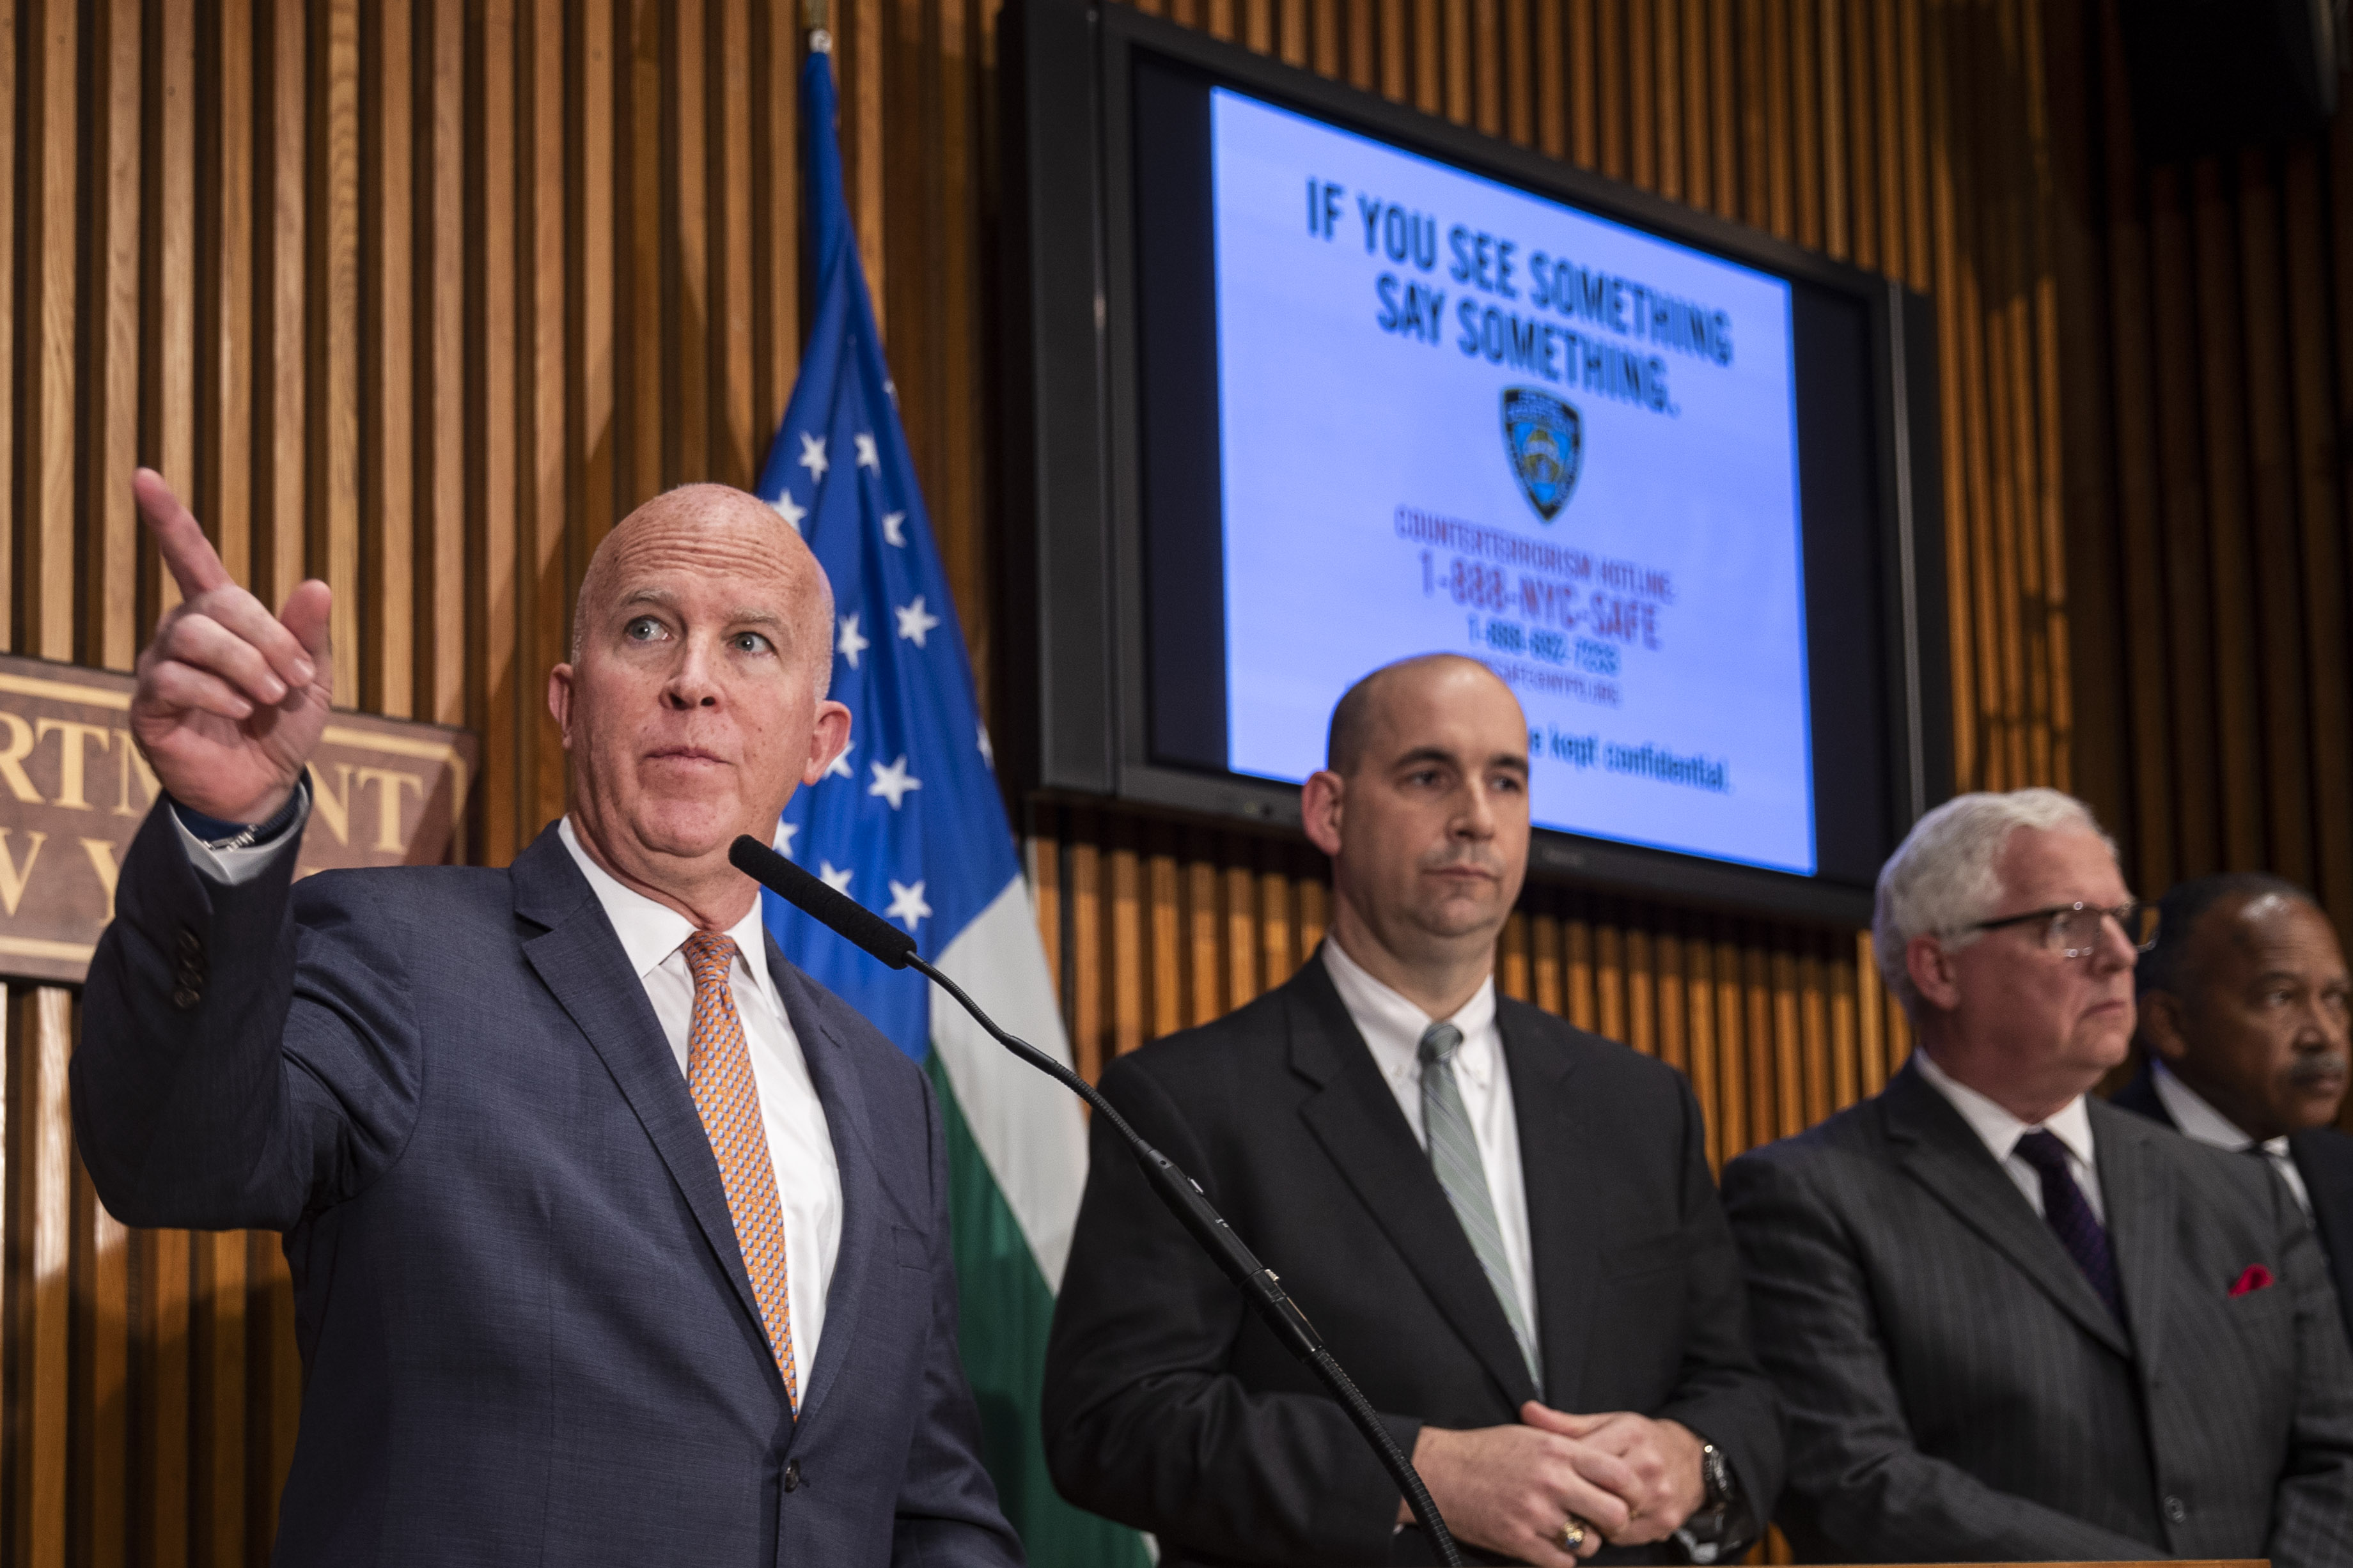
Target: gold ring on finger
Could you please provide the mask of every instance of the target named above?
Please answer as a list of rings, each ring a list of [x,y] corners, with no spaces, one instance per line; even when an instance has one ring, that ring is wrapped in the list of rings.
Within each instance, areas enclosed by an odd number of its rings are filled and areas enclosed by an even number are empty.
[[[1575,1553],[1586,1543],[1589,1528],[1584,1521],[1572,1514],[1565,1520],[1560,1531],[1559,1542],[1565,1552]]]

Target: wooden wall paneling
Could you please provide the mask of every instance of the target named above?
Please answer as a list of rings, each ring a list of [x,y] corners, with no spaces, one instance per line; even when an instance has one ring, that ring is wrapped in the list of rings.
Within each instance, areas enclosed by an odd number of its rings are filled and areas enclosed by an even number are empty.
[[[1878,214],[1881,193],[1876,173],[1880,164],[1879,129],[1883,107],[1875,100],[1874,7],[1866,0],[1848,0],[1840,45],[1841,109],[1840,133],[1849,163],[1841,198],[1850,206],[1848,256],[1860,267],[1881,271]]]
[[[0,628],[6,647],[13,648],[20,617],[16,601],[16,525],[23,513],[19,498],[16,375],[18,328],[22,301],[17,287],[16,238],[19,228],[17,166],[19,105],[24,102],[18,74],[20,16],[17,0],[0,0],[0,100],[10,107],[0,114]]]
[[[1071,975],[1070,1032],[1076,1068],[1086,1077],[1095,1079],[1113,1054],[1103,994],[1105,974],[1103,903],[1095,814],[1083,809],[1064,812],[1068,898],[1069,967]]]
[[[617,50],[615,0],[580,0],[564,40],[559,163],[564,191],[563,248],[578,284],[565,293],[564,335],[571,356],[564,417],[569,479],[565,488],[565,593],[559,609],[558,637],[568,656],[567,612],[587,558],[622,512],[616,483],[616,258],[617,237],[615,125]]]
[[[2263,861],[2306,887],[2313,883],[2313,849],[2309,796],[2311,719],[2305,663],[2306,650],[2302,596],[2289,590],[2299,575],[2292,395],[2283,307],[2287,297],[2279,169],[2269,150],[2246,149],[2240,154],[2238,189],[2242,331],[2245,347],[2244,419],[2251,532],[2251,641],[2262,688],[2256,716],[2262,735],[2255,759],[2262,766],[2267,832]]]
[[[361,691],[359,474],[359,142],[358,0],[322,0],[312,17],[308,111],[311,119],[307,242],[311,251],[304,276],[310,353],[317,371],[308,426],[310,471],[300,479],[302,555],[293,575],[322,577],[334,592],[330,625],[336,690],[346,703],[358,700]]]
[[[1529,966],[1528,1000],[1547,1011],[1566,1016],[1561,954],[1561,929],[1559,920],[1550,908],[1540,907],[1529,919],[1526,944]]]
[[[1841,954],[1836,938],[1822,932],[1824,977],[1820,995],[1827,1010],[1831,1067],[1828,1109],[1838,1109],[1852,1104],[1862,1096],[1861,1040],[1858,1024],[1860,985],[1851,946]]]
[[[1145,1037],[1148,988],[1153,977],[1147,963],[1143,869],[1136,842],[1138,825],[1132,817],[1119,817],[1107,824],[1106,906],[1110,963],[1111,1019],[1110,1052],[1122,1055],[1139,1047]]]
[[[1660,1055],[1655,989],[1656,971],[1653,952],[1653,934],[1641,914],[1623,927],[1622,981],[1626,1010],[1622,1032],[1613,1036],[1645,1056]]]
[[[307,112],[309,29],[301,0],[256,0],[260,33],[256,75],[257,229],[262,240],[256,278],[262,289],[257,310],[259,391],[252,462],[255,469],[252,590],[274,608],[304,576],[308,542],[304,525],[311,383],[308,344],[307,234],[311,217],[306,161],[310,139]]]
[[[1572,906],[1572,913],[1563,926],[1565,1004],[1567,1015],[1575,1026],[1590,1031],[1599,1027],[1599,1005],[1592,922],[1581,904]]]
[[[142,189],[142,31],[138,0],[108,0],[85,7],[93,90],[87,105],[90,169],[88,274],[81,313],[90,346],[79,384],[88,434],[79,447],[84,461],[76,510],[85,558],[78,573],[83,592],[81,655],[87,661],[118,669],[129,668],[135,653],[134,628],[139,528],[132,500],[130,474],[137,463]]]
[[[1660,195],[1679,202],[1687,200],[1688,183],[1683,163],[1682,68],[1684,49],[1680,7],[1670,2],[1646,7],[1650,39],[1633,63],[1637,83],[1649,82],[1651,100],[1647,114],[1638,112],[1640,122],[1648,124],[1652,145],[1653,171],[1649,181],[1637,181]]]
[[[720,273],[714,294],[718,342],[715,358],[717,425],[723,433],[722,450],[702,476],[744,488],[754,485],[773,429],[754,428],[753,213],[752,60],[749,0],[718,0],[713,17],[715,37],[709,46],[718,68],[710,100],[716,122],[712,171],[721,184],[716,206],[719,234],[713,251]]]
[[[468,459],[472,563],[469,615],[475,687],[470,722],[481,732],[484,777],[481,831],[483,857],[491,864],[505,864],[523,845],[522,677],[518,668],[518,412],[515,395],[518,294],[515,220],[515,22],[512,0],[491,0],[470,15],[468,123],[469,182],[469,380]],[[694,402],[690,391],[678,399],[681,426],[691,427]]]
[[[1796,1007],[1801,1085],[1801,1129],[1828,1116],[1837,1104],[1831,1094],[1831,1053],[1834,1047],[1830,1033],[1818,932],[1803,933],[1803,944],[1796,957]]]
[[[1151,984],[1149,1037],[1160,1037],[1186,1026],[1182,906],[1175,827],[1166,822],[1153,822],[1145,827],[1147,849],[1145,895],[1148,906]]]
[[[2221,807],[2226,865],[2241,867],[2259,865],[2266,829],[2259,776],[2261,714],[2252,631],[2253,584],[2249,545],[2243,340],[2236,302],[2245,284],[2240,275],[2229,173],[2218,158],[2200,159],[2190,171],[2197,362],[2203,372],[2194,378],[2206,479],[2205,612],[2213,626]]]
[[[5,1255],[11,1350],[8,1359],[10,1545],[15,1562],[27,1568],[61,1568],[67,1559],[69,1489],[73,1165],[68,1123],[66,1075],[72,1031],[72,996],[61,987],[9,987],[7,998],[6,1208],[8,1224]]]
[[[566,244],[565,32],[577,19],[567,0],[533,0],[518,12],[516,33],[517,243],[520,279],[518,549],[526,556],[516,575],[518,638],[515,679],[522,805],[515,829],[525,843],[565,808],[565,759],[560,731],[545,702],[544,673],[567,655],[567,611],[585,557],[573,560],[569,480],[579,467],[568,421],[572,274],[577,259]]]
[[[2202,447],[2194,395],[2181,376],[2156,381],[2158,415],[2158,458],[2163,510],[2160,524],[2167,604],[2162,633],[2170,657],[2165,694],[2174,722],[2176,745],[2163,760],[2170,768],[2179,803],[2179,875],[2220,865],[2221,841],[2215,809],[2220,797],[2212,617],[2203,600],[2205,532],[2208,525]],[[2157,361],[2161,366],[2199,363],[2193,335],[2195,324],[2188,227],[2176,170],[2153,172],[2148,191]]]
[[[1725,1156],[1721,1107],[1722,1082],[1719,1068],[1719,1035],[1716,1026],[1716,996],[1714,974],[1715,953],[1703,916],[1686,925],[1683,947],[1683,1005],[1687,1033],[1688,1076],[1705,1124],[1706,1151],[1711,1171],[1719,1171]]]
[[[417,162],[423,193],[417,210],[425,232],[418,247],[418,313],[426,332],[425,363],[418,379],[419,413],[417,423],[423,475],[417,492],[421,503],[416,680],[424,717],[447,724],[467,723],[471,707],[468,678],[472,649],[467,575],[469,373],[465,289],[467,194],[465,25],[460,0],[415,0],[425,37],[418,52],[417,116],[424,150]]]
[[[1690,1067],[1690,1044],[1684,981],[1684,948],[1671,917],[1658,933],[1653,945],[1652,1005],[1656,1018],[1657,1056],[1688,1077]]]
[[[76,500],[76,327],[81,304],[77,285],[79,6],[70,0],[42,0],[37,10],[28,5],[18,30],[22,122],[32,143],[18,157],[28,184],[20,221],[18,319],[26,323],[25,350],[31,362],[20,371],[25,394],[18,405],[19,516],[24,520],[17,532],[16,651],[62,660],[75,657],[74,522]]]
[[[248,1251],[244,1232],[211,1232],[193,1236],[196,1309],[193,1315],[192,1351],[195,1457],[192,1534],[196,1561],[225,1565],[245,1562],[248,1483]]]
[[[131,1414],[131,1337],[127,1232],[100,1204],[77,1155],[72,1163],[72,1365],[69,1375],[69,1400],[74,1437],[69,1490],[70,1535],[75,1559],[91,1568],[117,1568],[127,1562],[132,1491]]]
[[[1710,1013],[1716,1036],[1717,1096],[1710,1110],[1718,1158],[1725,1160],[1760,1140],[1750,1135],[1746,1011],[1743,991],[1743,959],[1726,922],[1717,918],[1710,921],[1712,942],[1710,966],[1715,988]]]
[[[619,333],[616,395],[620,407],[617,482],[623,511],[665,487],[670,378],[675,370],[665,349],[666,174],[662,160],[665,102],[664,14],[659,0],[616,0],[628,43],[617,78],[617,156],[623,166],[617,199],[626,239],[617,248],[617,289],[625,321]]]
[[[2312,738],[2313,886],[2341,930],[2353,929],[2353,815],[2341,807],[2353,798],[2353,751],[2342,740],[2353,734],[2353,692],[2348,692],[2348,589],[2337,415],[2330,395],[2327,342],[2315,331],[2290,330],[2287,334],[2295,447],[2295,562],[2291,571],[2303,588],[2303,669],[2309,673],[2309,710],[2287,721],[2307,726]],[[2306,142],[2290,148],[2285,156],[2287,320],[2290,323],[2319,322],[2330,318],[2326,201],[2319,149]]]
[[[367,588],[358,610],[366,640],[358,701],[370,710],[400,716],[413,716],[417,613],[414,581],[417,469],[413,201],[416,172],[413,47],[417,32],[408,0],[382,0],[364,12],[358,56],[361,102],[360,246],[371,264],[361,268],[359,310],[368,416],[359,427],[361,570]]]
[[[1608,903],[1598,903],[1594,926],[1593,980],[1596,1005],[1594,1028],[1604,1036],[1630,1044],[1630,1010],[1627,1001],[1625,949],[1631,932],[1616,919],[1616,910]]]

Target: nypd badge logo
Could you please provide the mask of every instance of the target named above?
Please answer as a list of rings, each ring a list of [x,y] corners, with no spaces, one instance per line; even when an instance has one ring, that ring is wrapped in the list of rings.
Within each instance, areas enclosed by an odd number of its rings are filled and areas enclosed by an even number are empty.
[[[1577,483],[1581,463],[1582,447],[1580,414],[1573,405],[1542,390],[1514,386],[1503,392],[1503,423],[1508,458],[1525,497],[1544,521],[1548,522],[1565,507]]]

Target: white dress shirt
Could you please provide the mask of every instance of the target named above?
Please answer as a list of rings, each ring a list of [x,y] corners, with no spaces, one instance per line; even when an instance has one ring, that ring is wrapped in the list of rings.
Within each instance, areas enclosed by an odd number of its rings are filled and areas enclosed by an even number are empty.
[[[1949,1077],[1925,1050],[1915,1050],[1912,1058],[1924,1077],[1963,1117],[2040,1216],[2044,1215],[2041,1173],[2014,1152],[2018,1142],[2025,1133],[2039,1130],[2052,1132],[2066,1151],[2070,1173],[2094,1215],[2105,1226],[2104,1204],[2096,1168],[2092,1127],[2083,1097],[2079,1095],[2038,1127],[2021,1121],[1980,1092]]]
[[[1448,1019],[1463,1036],[1452,1059],[1455,1079],[1479,1152],[1523,1320],[1534,1329],[1537,1322],[1528,1215],[1512,1091],[1498,1026],[1492,975],[1466,1005]],[[1323,945],[1324,964],[1347,1012],[1364,1038],[1417,1141],[1427,1149],[1421,1106],[1419,1041],[1434,1019],[1357,965],[1328,934]]]
[[[2230,1152],[2242,1152],[2254,1149],[2257,1142],[2179,1079],[2162,1060],[2152,1060],[2152,1075],[2157,1094],[2180,1132],[2198,1142]],[[2291,1152],[2287,1137],[2281,1135],[2263,1142],[2261,1150],[2309,1220],[2312,1213],[2309,1195]]]
[[[801,1049],[766,964],[761,903],[755,897],[749,913],[726,934],[736,943],[737,956],[731,967],[731,990],[745,1037],[785,1229],[795,1366],[805,1389],[824,1324],[827,1289],[837,1260],[842,1226],[842,1197],[839,1168],[826,1120]],[[558,835],[595,892],[641,985],[682,1076],[687,1070],[694,984],[682,945],[697,930],[683,916],[621,884],[595,863],[582,847],[567,815]]]

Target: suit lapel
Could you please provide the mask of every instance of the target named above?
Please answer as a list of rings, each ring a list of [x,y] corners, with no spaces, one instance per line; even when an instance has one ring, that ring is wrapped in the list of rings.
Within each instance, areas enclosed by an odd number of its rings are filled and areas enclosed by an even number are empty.
[[[1512,1089],[1528,1219],[1541,1351],[1546,1384],[1542,1397],[1556,1409],[1577,1410],[1583,1357],[1598,1303],[1599,1207],[1582,1153],[1589,1142],[1567,1087],[1576,1063],[1551,1036],[1542,1014],[1523,1004],[1499,998],[1498,1017]]]
[[[804,978],[782,956],[772,937],[767,940],[767,963],[825,1115],[841,1185],[843,1203],[842,1234],[827,1294],[826,1328],[815,1363],[803,1372],[798,1416],[805,1424],[820,1407],[859,1339],[860,1326],[877,1315],[868,1302],[878,1283],[886,1242],[881,1180],[872,1143],[870,1117],[862,1083],[843,1043],[821,1020]],[[781,1170],[776,1173],[781,1185],[789,1176]]]
[[[512,869],[518,915],[546,929],[522,943],[527,960],[600,1057],[675,1182],[754,1324],[763,1321],[742,1258],[715,1157],[674,1057],[616,932],[552,826],[516,859]]]
[[[1537,1394],[1505,1316],[1430,1163],[1328,977],[1318,952],[1284,988],[1293,1068],[1316,1087],[1302,1104],[1301,1117],[1450,1324],[1484,1366],[1513,1409]]]
[[[2124,1356],[2133,1352],[2121,1330],[2065,1249],[1957,1110],[1908,1063],[1880,1098],[1883,1122],[1906,1173],[1966,1226],[2000,1251],[2087,1331]]]
[[[2353,1279],[2353,1140],[2330,1127],[2292,1135],[2289,1147],[2312,1204],[2314,1223],[2338,1279]],[[2353,1301],[2347,1302],[2348,1310],[2353,1311]]]
[[[2162,1338],[2168,1241],[2175,1235],[2176,1192],[2170,1166],[2153,1156],[2149,1146],[2154,1131],[2146,1121],[2093,1100],[2088,1101],[2107,1232],[2135,1350],[2144,1374],[2157,1371]]]

